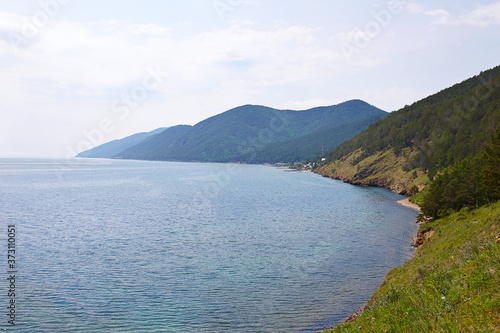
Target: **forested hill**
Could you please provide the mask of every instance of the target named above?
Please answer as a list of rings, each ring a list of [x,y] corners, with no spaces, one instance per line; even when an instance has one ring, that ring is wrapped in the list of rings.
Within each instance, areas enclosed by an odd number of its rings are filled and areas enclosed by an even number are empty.
[[[110,158],[120,153],[125,150],[160,134],[164,137],[168,136],[172,137],[176,137],[188,130],[192,126],[184,125],[180,125],[168,128],[159,128],[150,132],[139,133],[120,139],[109,142],[98,146],[92,149],[80,153],[75,157],[94,158]]]
[[[328,161],[314,171],[355,184],[382,186],[404,193],[414,195],[409,199],[420,206],[422,214],[417,218],[422,224],[413,245],[418,247],[415,256],[405,264],[390,271],[384,281],[363,310],[359,310],[335,328],[324,332],[382,332],[388,330],[402,332],[499,331],[499,276],[497,272],[500,255],[499,237],[500,201],[500,67],[496,67],[404,108],[373,124],[366,130],[329,154]]]
[[[327,162],[316,171],[321,174],[353,183],[360,184],[384,186],[402,193],[416,192],[416,188],[427,182],[425,175],[430,173],[431,178],[439,171],[483,150],[496,128],[500,127],[500,65],[442,91],[395,112],[369,126],[365,131],[346,142],[329,154]]]
[[[359,133],[376,120],[385,117],[388,113],[360,100],[352,100],[337,105],[320,107],[302,111],[280,110],[263,106],[251,105],[241,106],[209,118],[191,127],[185,129],[178,135],[173,135],[169,129],[107,157],[112,158],[150,160],[176,161],[225,162],[260,163],[291,162],[314,158],[335,148],[341,143]]]

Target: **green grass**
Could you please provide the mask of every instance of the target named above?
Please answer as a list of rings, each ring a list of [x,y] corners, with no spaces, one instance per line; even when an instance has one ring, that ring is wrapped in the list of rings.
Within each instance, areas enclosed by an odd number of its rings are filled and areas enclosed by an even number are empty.
[[[356,184],[365,185],[376,185],[388,188],[396,192],[402,192],[403,190],[409,193],[413,186],[420,187],[428,183],[428,177],[418,168],[408,171],[404,169],[405,158],[416,153],[406,149],[400,155],[396,155],[393,149],[375,153],[364,158],[363,151],[359,149],[346,156],[341,160],[337,160],[320,167],[316,172],[326,176],[331,176],[350,181]],[[413,177],[415,172],[418,177]]]
[[[500,202],[474,210],[465,209],[448,217],[428,222],[422,226],[421,230],[432,228],[433,234],[417,251],[415,257],[403,265],[390,271],[385,280],[364,309],[353,314],[347,321],[333,329],[324,332],[500,332]]]
[[[409,198],[409,201],[420,206],[421,206],[423,202],[423,198],[425,194],[427,187],[426,187],[415,195]]]

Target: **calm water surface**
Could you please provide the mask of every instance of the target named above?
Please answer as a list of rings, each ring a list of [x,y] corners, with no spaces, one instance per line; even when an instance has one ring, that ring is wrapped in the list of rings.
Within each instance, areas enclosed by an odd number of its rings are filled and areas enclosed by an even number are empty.
[[[294,173],[266,166],[97,160],[80,160],[70,163],[60,160],[0,159],[0,220],[3,230],[0,234],[4,256],[1,301],[0,327],[11,331],[7,321],[7,225],[16,224],[16,332],[310,332],[343,319],[366,301],[382,281],[389,269],[401,264],[413,255],[410,239],[418,229],[414,222],[416,213],[395,203],[401,196],[382,189],[357,187],[308,173]]]

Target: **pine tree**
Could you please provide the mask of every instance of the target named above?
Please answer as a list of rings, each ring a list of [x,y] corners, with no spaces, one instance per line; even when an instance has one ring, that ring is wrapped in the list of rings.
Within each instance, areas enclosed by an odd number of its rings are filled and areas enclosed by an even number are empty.
[[[483,171],[482,177],[486,192],[488,196],[493,200],[500,200],[500,127],[492,136],[491,140],[491,144],[485,147],[484,157],[485,163],[485,167]]]

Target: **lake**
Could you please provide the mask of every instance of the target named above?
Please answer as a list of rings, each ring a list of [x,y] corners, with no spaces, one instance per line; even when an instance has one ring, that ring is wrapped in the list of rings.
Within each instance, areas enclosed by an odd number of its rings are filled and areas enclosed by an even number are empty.
[[[0,235],[3,260],[2,281],[0,327],[10,329],[8,322],[9,301],[15,299],[15,332],[313,332],[342,320],[365,303],[383,280],[388,271],[412,257],[411,239],[419,228],[414,222],[417,212],[395,203],[403,197],[384,189],[354,186],[309,173],[287,172],[282,169],[258,165],[212,164],[109,160],[0,159],[0,219],[3,230]],[[15,225],[15,297],[7,297],[9,286],[7,261],[8,225]]]

